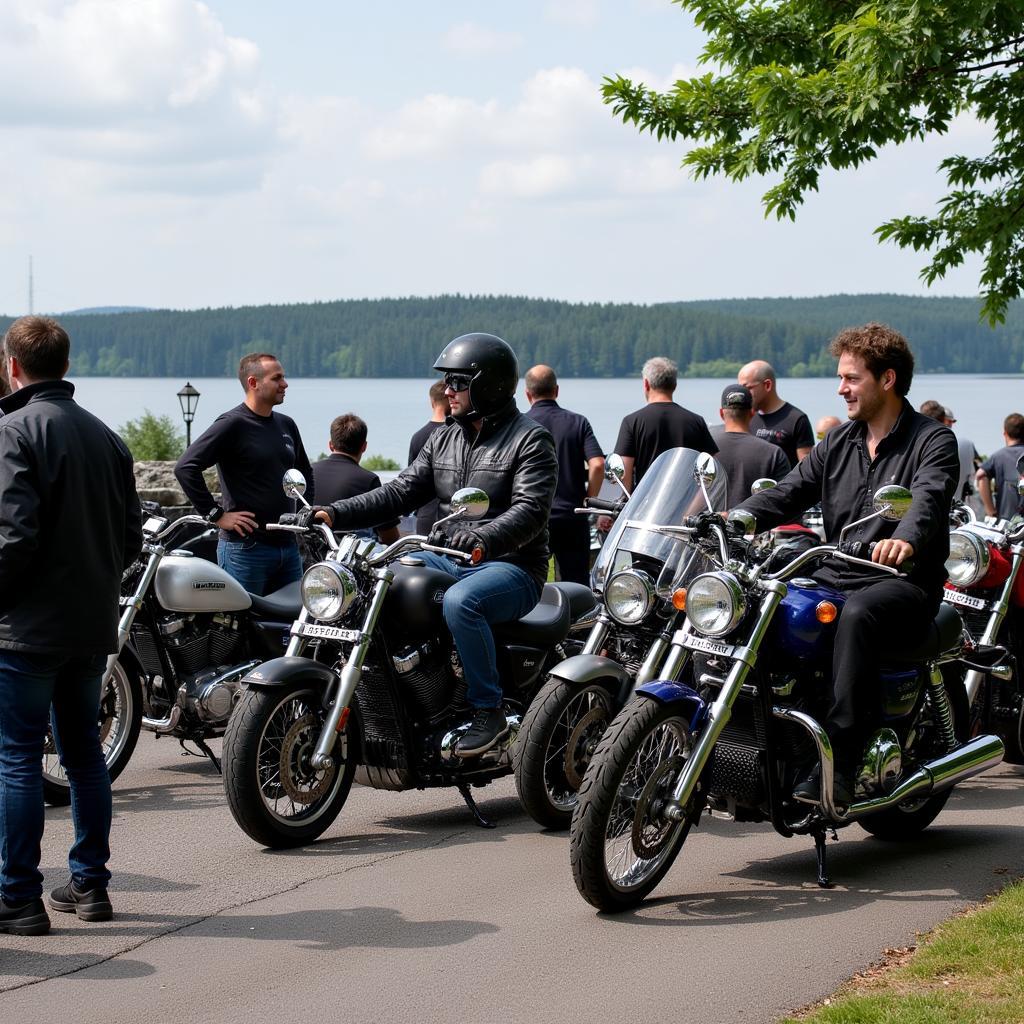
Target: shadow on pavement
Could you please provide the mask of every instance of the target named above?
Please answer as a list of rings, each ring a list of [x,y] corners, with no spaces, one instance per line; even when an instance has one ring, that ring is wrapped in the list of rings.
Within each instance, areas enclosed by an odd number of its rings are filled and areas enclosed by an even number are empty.
[[[47,979],[68,975],[75,978],[75,973],[89,968],[89,980],[125,980],[145,977],[155,973],[155,968],[149,964],[120,957],[109,959],[99,953],[79,952],[64,955],[48,953],[29,949],[5,951],[0,961],[0,975],[31,979]],[[55,1011],[55,1017],[60,1015],[59,1011]]]

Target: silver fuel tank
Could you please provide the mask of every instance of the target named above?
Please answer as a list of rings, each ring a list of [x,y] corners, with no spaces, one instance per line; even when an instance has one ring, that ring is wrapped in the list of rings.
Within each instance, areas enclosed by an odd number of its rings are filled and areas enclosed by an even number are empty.
[[[166,555],[157,569],[155,588],[157,600],[165,610],[184,613],[230,612],[246,610],[251,607],[250,597],[237,581],[217,565],[203,558],[183,553]]]

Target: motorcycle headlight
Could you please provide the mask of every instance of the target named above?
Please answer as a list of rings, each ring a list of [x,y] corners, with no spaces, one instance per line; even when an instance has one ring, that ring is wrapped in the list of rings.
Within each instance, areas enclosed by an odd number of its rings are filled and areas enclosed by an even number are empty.
[[[644,619],[652,607],[655,597],[655,588],[653,580],[643,571],[628,569],[615,574],[608,582],[604,594],[605,604],[610,615],[619,623],[625,625],[635,625]]]
[[[686,600],[686,614],[694,629],[709,636],[721,636],[727,634],[739,623],[746,611],[746,600],[743,589],[735,577],[726,572],[715,572],[699,576],[687,587]]]
[[[950,582],[956,587],[972,587],[988,573],[990,559],[988,544],[981,538],[969,531],[956,529],[950,533],[950,553],[945,563]]]
[[[358,591],[356,578],[348,568],[333,562],[323,562],[311,566],[304,574],[301,581],[301,596],[303,607],[313,618],[323,621],[333,621],[342,617],[356,598]]]

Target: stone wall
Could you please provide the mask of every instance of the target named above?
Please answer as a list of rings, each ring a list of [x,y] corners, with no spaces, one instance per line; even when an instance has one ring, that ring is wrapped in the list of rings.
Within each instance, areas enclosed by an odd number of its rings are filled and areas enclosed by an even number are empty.
[[[172,519],[194,511],[173,474],[174,461],[139,460],[134,465],[136,486],[141,500],[157,502]],[[207,484],[216,499],[220,498],[219,485],[215,469],[209,469],[204,474]]]

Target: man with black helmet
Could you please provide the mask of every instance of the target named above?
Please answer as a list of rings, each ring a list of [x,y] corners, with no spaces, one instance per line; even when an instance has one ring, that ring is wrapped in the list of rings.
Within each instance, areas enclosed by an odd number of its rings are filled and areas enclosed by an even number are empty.
[[[454,339],[440,354],[433,369],[443,372],[451,415],[444,427],[433,432],[411,465],[392,481],[373,491],[311,510],[338,531],[370,526],[439,499],[439,517],[447,516],[454,492],[469,485],[486,491],[490,501],[487,519],[444,526],[446,547],[484,556],[471,566],[428,551],[419,556],[429,564],[459,579],[445,594],[443,611],[461,660],[467,684],[467,701],[474,710],[472,724],[454,749],[457,755],[470,758],[491,748],[508,734],[491,625],[519,618],[537,604],[546,576],[549,555],[547,525],[557,478],[557,463],[552,437],[545,428],[519,411],[513,398],[518,378],[516,354],[503,340],[491,334],[473,333]]]

